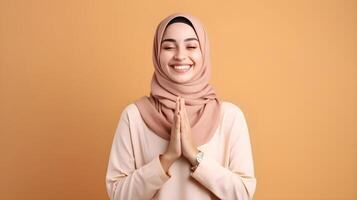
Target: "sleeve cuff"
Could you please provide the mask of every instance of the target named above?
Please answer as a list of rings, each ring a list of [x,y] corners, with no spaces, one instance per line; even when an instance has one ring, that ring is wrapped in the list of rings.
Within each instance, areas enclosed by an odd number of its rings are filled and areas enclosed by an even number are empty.
[[[155,169],[156,172],[158,177],[159,177],[161,181],[166,182],[170,177],[164,170],[162,167],[159,157],[158,155],[157,157],[155,157],[151,164],[152,164],[152,168]]]
[[[218,163],[207,155],[205,155],[200,163],[194,172],[191,173],[191,176],[201,183],[206,183],[215,178],[214,176],[219,174],[221,174],[216,172],[222,171],[223,167]],[[225,173],[225,169],[224,172],[222,173]]]

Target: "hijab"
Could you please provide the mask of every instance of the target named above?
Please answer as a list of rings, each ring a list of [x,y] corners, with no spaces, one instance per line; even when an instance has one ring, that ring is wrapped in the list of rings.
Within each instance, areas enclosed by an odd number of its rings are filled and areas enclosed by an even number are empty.
[[[207,35],[200,21],[191,15],[183,13],[177,13],[169,16],[162,20],[157,26],[153,43],[153,62],[155,69],[151,83],[151,92],[149,97],[145,96],[136,101],[135,103],[146,125],[158,136],[166,140],[170,140],[171,129],[174,123],[174,116],[176,105],[176,100],[178,96],[185,99],[185,105],[191,128],[193,140],[198,145],[202,145],[208,142],[214,134],[219,124],[221,103],[212,87],[209,83],[211,73],[211,69],[209,57],[209,47]],[[189,81],[184,83],[177,83],[170,80],[160,63],[159,59],[161,44],[165,30],[171,21],[178,17],[183,17],[188,20],[196,33],[200,45],[203,61],[203,65]]]

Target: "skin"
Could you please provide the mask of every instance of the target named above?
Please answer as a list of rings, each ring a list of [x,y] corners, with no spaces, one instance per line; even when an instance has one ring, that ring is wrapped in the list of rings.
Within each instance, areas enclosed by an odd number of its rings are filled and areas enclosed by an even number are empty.
[[[163,168],[167,174],[168,170],[173,163],[182,156],[186,158],[191,165],[196,165],[196,156],[198,152],[197,146],[193,141],[191,129],[187,115],[184,99],[179,97],[178,97],[176,101],[176,106],[173,126],[171,130],[171,134],[169,144],[164,154],[160,155],[160,161]]]
[[[186,24],[182,23],[174,23],[167,27],[164,33],[160,49],[160,64],[165,71],[168,76],[168,78],[177,83],[185,83],[191,80],[194,75],[199,71],[203,64],[203,60],[199,42],[195,32],[192,27]],[[185,73],[179,73],[175,71],[173,67],[175,65],[190,65],[191,67],[189,71]]]
[[[202,66],[203,60],[202,55],[197,37],[191,26],[183,23],[175,23],[167,27],[164,34],[160,52],[160,63],[163,68],[170,79],[178,83],[186,83],[192,79]],[[171,165],[182,156],[192,165],[196,165],[196,156],[198,152],[197,146],[193,141],[191,128],[185,106],[185,102],[183,98],[178,97],[176,101],[176,106],[173,126],[171,129],[171,134],[169,143],[165,152],[160,155],[160,161],[165,172],[167,173]],[[179,73],[174,70],[173,65],[187,65],[188,63],[191,67],[186,73]]]

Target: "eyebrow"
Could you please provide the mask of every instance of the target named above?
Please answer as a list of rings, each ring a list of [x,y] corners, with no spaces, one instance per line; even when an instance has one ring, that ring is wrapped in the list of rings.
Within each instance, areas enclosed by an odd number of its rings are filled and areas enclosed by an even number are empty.
[[[161,45],[163,42],[176,42],[176,40],[175,39],[167,38],[169,39],[165,39],[161,41]],[[194,40],[198,41],[198,39],[196,38],[188,38],[183,41],[185,42]]]

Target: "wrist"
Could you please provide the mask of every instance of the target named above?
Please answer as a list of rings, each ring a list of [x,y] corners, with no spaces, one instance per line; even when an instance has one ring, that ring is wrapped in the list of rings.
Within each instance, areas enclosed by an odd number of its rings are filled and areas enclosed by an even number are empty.
[[[201,162],[203,158],[204,154],[205,153],[199,150],[195,157],[195,164],[192,164],[191,171],[194,172],[197,168]]]
[[[196,161],[197,155],[199,152],[199,150],[195,149],[192,151],[191,152],[188,157],[188,159],[192,166],[198,165],[197,164],[197,159]]]
[[[177,158],[171,154],[169,153],[163,153],[165,154],[161,154],[161,159],[167,163],[169,163],[171,165]]]
[[[172,157],[166,154],[162,154],[160,155],[159,156],[160,162],[164,171],[166,172],[164,173],[168,173],[168,170],[173,163],[175,161],[171,158]]]

